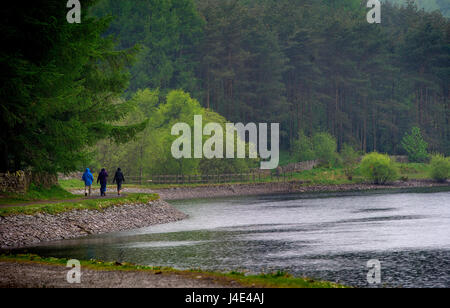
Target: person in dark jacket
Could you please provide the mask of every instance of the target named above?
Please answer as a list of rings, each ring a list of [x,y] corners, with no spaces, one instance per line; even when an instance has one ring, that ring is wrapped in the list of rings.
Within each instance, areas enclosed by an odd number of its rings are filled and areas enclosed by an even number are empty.
[[[108,174],[106,170],[104,169],[102,169],[98,176],[97,183],[97,185],[100,181],[101,189],[100,187],[101,196],[106,196],[106,192],[107,182]]]
[[[124,175],[123,174],[121,170],[121,168],[118,168],[116,172],[114,177],[113,184],[116,183],[117,185],[117,191],[119,196],[121,195],[122,185],[125,181]]]

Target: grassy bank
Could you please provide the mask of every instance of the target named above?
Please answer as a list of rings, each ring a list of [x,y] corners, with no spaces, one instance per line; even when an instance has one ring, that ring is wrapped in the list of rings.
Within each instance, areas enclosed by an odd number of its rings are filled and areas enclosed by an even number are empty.
[[[29,202],[33,202],[46,200],[50,201],[55,200],[68,200],[73,199],[78,197],[69,192],[61,186],[54,186],[49,189],[38,187],[32,184],[29,190],[26,194],[22,194],[2,193],[0,196],[0,205],[21,204]]]
[[[87,269],[101,271],[117,271],[130,272],[134,271],[147,272],[150,274],[173,274],[182,276],[193,279],[211,279],[226,285],[232,285],[233,281],[243,287],[264,288],[345,288],[345,286],[333,283],[304,278],[296,278],[288,274],[280,272],[271,274],[247,275],[244,273],[236,272],[224,273],[204,271],[196,269],[183,271],[165,267],[153,267],[136,265],[127,263],[107,262],[92,260],[88,261],[81,261],[82,268]],[[0,262],[20,262],[50,265],[66,266],[68,260],[56,258],[45,258],[34,255],[0,255]]]
[[[71,179],[69,180],[59,180],[59,183],[62,188],[67,190],[76,189],[83,189],[85,188],[84,183],[83,181],[76,179]],[[96,189],[100,189],[100,185],[99,185],[94,182],[92,185],[92,189],[94,190]]]
[[[0,208],[0,216],[2,217],[21,214],[28,215],[33,215],[41,213],[55,214],[75,210],[103,210],[110,207],[115,206],[137,204],[145,204],[159,199],[159,196],[155,194],[131,194],[125,197],[119,198],[89,199],[55,202],[48,201],[48,203],[31,204],[26,206],[15,206],[3,208]],[[73,194],[71,198],[74,198]]]

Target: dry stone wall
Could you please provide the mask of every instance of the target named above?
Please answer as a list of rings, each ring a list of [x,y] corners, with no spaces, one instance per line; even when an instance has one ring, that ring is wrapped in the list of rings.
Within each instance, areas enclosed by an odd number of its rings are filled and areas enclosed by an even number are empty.
[[[50,188],[58,183],[58,179],[56,175],[49,174],[45,173],[35,173],[29,172],[19,171],[12,173],[0,173],[0,192],[5,193],[5,192],[14,193],[24,194],[29,190],[31,183],[35,184],[37,186],[41,186],[45,188]]]

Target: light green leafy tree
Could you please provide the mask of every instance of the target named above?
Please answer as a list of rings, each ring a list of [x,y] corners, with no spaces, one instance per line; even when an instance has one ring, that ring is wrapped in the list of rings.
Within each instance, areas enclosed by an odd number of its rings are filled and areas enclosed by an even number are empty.
[[[203,119],[203,126],[211,122],[220,124],[224,133],[224,140],[223,144],[226,145],[225,125],[227,121],[217,113],[202,108],[199,103],[188,94],[180,90],[171,91],[167,96],[162,96],[158,90],[145,89],[137,92],[130,101],[135,107],[122,124],[138,122],[144,120],[148,122],[147,127],[132,140],[123,146],[110,141],[103,141],[97,145],[97,156],[95,166],[105,166],[111,170],[120,167],[129,175],[137,176],[164,175],[176,174],[180,175],[209,174],[213,175],[221,173],[238,173],[243,172],[254,166],[258,160],[242,159],[208,159],[186,158],[177,159],[172,156],[171,149],[172,143],[180,136],[174,136],[170,133],[174,124],[181,123],[187,123],[191,128],[192,137],[193,139],[194,116],[201,115]],[[236,136],[235,141],[235,152],[239,141]],[[203,142],[207,140],[209,136],[203,136]]]
[[[402,140],[401,144],[402,144],[403,149],[407,152],[410,162],[424,162],[430,157],[427,151],[428,143],[424,139],[422,135],[419,127],[413,127],[410,134],[406,134]]]

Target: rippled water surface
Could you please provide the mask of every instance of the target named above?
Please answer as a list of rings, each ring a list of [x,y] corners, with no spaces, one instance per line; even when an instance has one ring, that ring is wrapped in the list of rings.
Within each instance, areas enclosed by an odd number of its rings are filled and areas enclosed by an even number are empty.
[[[267,272],[282,270],[298,275],[340,282],[355,286],[367,286],[367,260],[378,259],[382,264],[382,284],[392,287],[450,287],[450,192],[430,193],[386,194],[382,195],[366,194],[339,196],[312,196],[308,197],[295,195],[207,200],[182,201],[172,203],[181,210],[191,216],[188,220],[126,232],[96,236],[75,240],[57,242],[32,248],[27,251],[46,256],[125,261],[140,264],[181,268],[198,268],[216,270],[248,270],[252,272]]]

